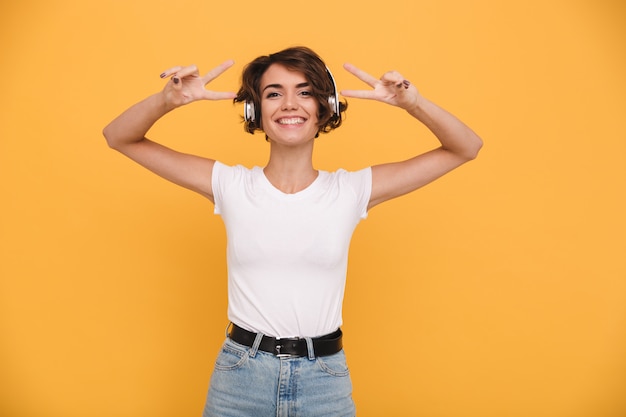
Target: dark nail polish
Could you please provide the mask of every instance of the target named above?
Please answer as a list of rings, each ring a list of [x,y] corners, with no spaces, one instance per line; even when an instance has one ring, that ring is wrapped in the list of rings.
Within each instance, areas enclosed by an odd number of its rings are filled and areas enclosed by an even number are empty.
[[[166,75],[166,73],[162,73],[161,75],[160,73],[160,78],[164,78]]]
[[[175,84],[178,84],[180,81],[180,79],[176,77],[175,77],[172,79]]]

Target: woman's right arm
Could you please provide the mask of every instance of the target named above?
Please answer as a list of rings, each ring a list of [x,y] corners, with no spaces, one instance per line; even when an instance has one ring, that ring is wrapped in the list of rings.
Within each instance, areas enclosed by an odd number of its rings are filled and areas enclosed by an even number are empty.
[[[109,146],[167,180],[199,193],[213,201],[211,177],[214,160],[178,152],[145,138],[145,135],[155,122],[171,110],[198,100],[221,100],[234,98],[235,94],[231,92],[216,92],[204,89],[207,84],[233,65],[233,61],[226,61],[201,78],[195,66],[173,68],[163,73],[162,78],[171,77],[162,91],[150,96],[126,110],[104,128],[103,133]]]

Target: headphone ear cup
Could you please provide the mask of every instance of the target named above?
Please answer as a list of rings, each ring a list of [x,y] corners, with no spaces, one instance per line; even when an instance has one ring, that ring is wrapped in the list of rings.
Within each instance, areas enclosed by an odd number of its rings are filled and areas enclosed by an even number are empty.
[[[249,101],[245,101],[244,106],[244,121],[249,122],[255,122],[256,118],[255,109],[254,103]]]
[[[336,94],[335,95],[329,96],[328,101],[330,106],[333,111],[333,115],[339,115],[339,113],[340,113],[338,104],[339,102],[337,97]]]
[[[330,106],[333,111],[333,115],[340,116],[340,103],[336,83],[334,78],[329,68],[327,66],[326,70],[329,78],[333,86],[333,94],[327,98]]]

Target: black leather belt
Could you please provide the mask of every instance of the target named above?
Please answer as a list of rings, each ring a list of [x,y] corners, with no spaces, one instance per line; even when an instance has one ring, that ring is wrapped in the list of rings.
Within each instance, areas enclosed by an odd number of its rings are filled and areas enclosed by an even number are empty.
[[[259,350],[270,353],[280,357],[304,357],[308,356],[308,350],[305,338],[287,338],[279,339],[264,335],[258,348]],[[342,332],[339,328],[337,331],[320,337],[312,338],[314,352],[315,356],[328,356],[339,352],[342,348]],[[234,324],[229,336],[234,342],[250,347],[252,347],[256,338],[257,334],[244,329]]]

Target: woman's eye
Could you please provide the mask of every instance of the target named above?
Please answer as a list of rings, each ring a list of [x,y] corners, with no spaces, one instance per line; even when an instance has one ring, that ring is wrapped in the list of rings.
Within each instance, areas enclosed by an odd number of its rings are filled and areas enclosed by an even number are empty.
[[[278,96],[280,95],[276,92],[272,92],[268,93],[266,97],[269,98],[279,97]]]
[[[306,96],[310,96],[312,95],[311,91],[303,91],[299,94]]]

